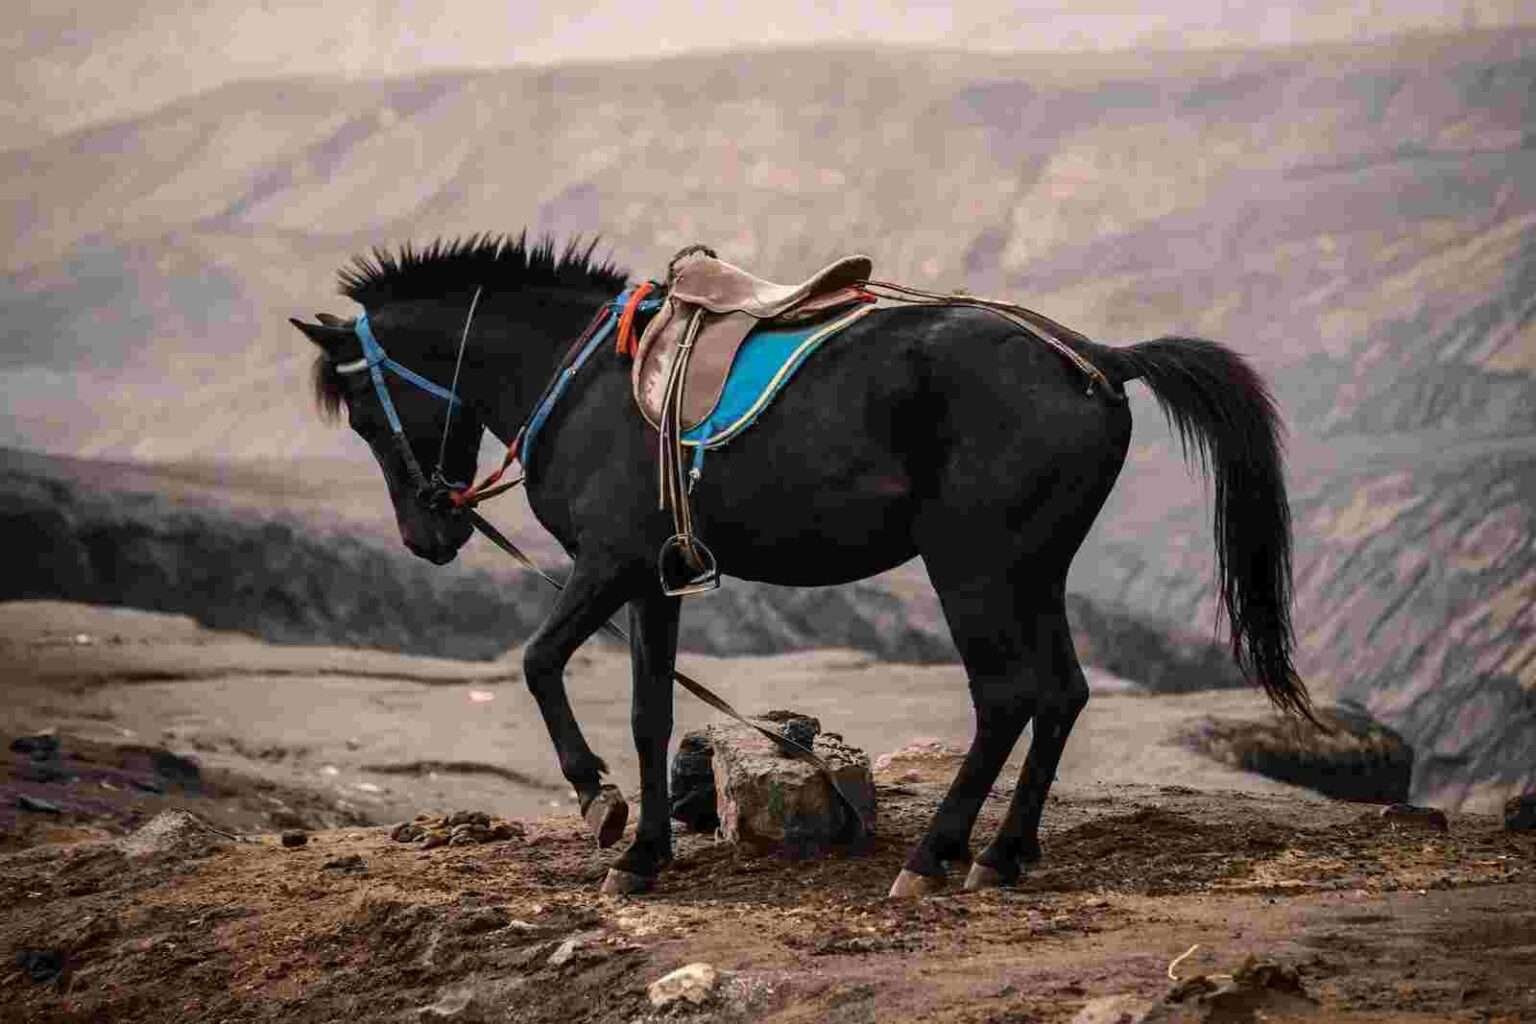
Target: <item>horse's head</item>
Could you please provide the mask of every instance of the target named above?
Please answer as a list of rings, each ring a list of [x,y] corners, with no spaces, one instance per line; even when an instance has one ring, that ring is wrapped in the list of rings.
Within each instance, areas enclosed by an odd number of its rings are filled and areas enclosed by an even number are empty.
[[[314,365],[313,382],[322,415],[333,418],[344,409],[349,425],[369,446],[384,475],[403,543],[415,554],[436,564],[449,563],[473,531],[469,518],[448,500],[450,490],[466,486],[473,478],[482,430],[479,414],[445,386],[453,371],[452,360],[414,355],[439,350],[441,339],[428,337],[403,318],[380,317],[382,324],[371,323],[366,313],[353,322],[319,313],[319,323],[291,322],[320,349]]]

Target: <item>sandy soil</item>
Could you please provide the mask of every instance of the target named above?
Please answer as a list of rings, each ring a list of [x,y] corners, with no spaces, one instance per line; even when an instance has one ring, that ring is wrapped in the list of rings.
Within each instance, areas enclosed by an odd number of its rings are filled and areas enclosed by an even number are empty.
[[[33,759],[12,752],[1,776],[6,842],[0,860],[0,1021],[462,1020],[633,1022],[647,1020],[1066,1022],[1110,996],[1134,1009],[1166,993],[1168,963],[1198,942],[1178,974],[1231,973],[1250,953],[1298,969],[1308,1000],[1265,1003],[1266,1020],[1536,1020],[1536,837],[1506,834],[1492,818],[1453,814],[1448,835],[1384,824],[1374,807],[1333,802],[1204,761],[1175,740],[1201,714],[1260,715],[1259,699],[1239,692],[1161,698],[1100,692],[1074,735],[1045,827],[1046,859],[1017,890],[892,903],[883,895],[947,782],[948,766],[895,767],[881,777],[879,838],[862,854],[807,861],[746,857],[706,836],[678,835],[678,861],[654,895],[628,900],[595,893],[612,853],[596,850],[571,809],[515,666],[264,645],[173,617],[45,603],[0,605],[4,741],[44,727],[59,730],[62,773],[39,779]],[[772,703],[810,712],[875,754],[921,736],[962,739],[970,726],[958,669],[885,665],[845,652],[822,652],[772,659],[692,660],[691,667],[749,709]],[[623,657],[594,648],[572,670],[578,713],[625,788],[633,786]],[[420,852],[363,823],[464,806],[528,818],[524,837],[487,845]],[[188,807],[239,840],[211,833],[201,849],[135,857],[114,839],[166,806]],[[646,985],[694,960],[727,972],[704,1006],[653,1010]],[[283,849],[272,832],[298,823],[317,828],[304,848]],[[199,761],[197,779],[180,778],[161,746]],[[60,814],[19,809],[18,796],[48,801]],[[978,835],[995,825],[1002,793],[989,800]],[[680,699],[682,725],[707,720]]]
[[[5,674],[7,732],[18,734],[52,728],[98,742],[155,743],[197,757],[202,764],[287,786],[320,790],[374,822],[407,817],[425,807],[462,802],[502,815],[527,816],[569,807],[569,796],[535,706],[522,682],[519,651],[494,662],[462,662],[360,650],[266,645],[243,635],[204,629],[185,617],[53,602],[0,603],[0,668]],[[971,736],[971,712],[960,667],[888,664],[858,652],[830,650],[761,658],[684,657],[685,667],[747,713],[785,706],[811,715],[874,755],[923,736],[963,745]],[[1204,713],[1240,719],[1269,713],[1258,694],[1226,690],[1157,698],[1128,691],[1124,680],[1093,676],[1096,693],[1072,737],[1060,775],[1070,783],[1145,782],[1305,795],[1305,791],[1225,767],[1189,751],[1176,741],[1181,730]],[[628,653],[594,643],[580,651],[567,674],[572,700],[587,737],[626,791],[638,785],[629,722]],[[712,713],[679,690],[676,735],[713,720]]]

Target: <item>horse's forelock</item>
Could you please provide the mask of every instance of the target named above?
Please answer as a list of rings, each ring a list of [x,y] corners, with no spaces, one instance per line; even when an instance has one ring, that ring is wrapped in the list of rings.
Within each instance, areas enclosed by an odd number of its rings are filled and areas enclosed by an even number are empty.
[[[336,421],[340,415],[343,397],[343,386],[340,374],[335,370],[335,364],[322,353],[315,358],[312,370],[312,385],[317,407],[322,420],[329,422]]]

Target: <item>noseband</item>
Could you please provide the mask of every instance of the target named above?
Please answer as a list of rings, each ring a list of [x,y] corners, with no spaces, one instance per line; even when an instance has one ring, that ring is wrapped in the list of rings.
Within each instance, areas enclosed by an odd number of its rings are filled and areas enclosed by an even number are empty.
[[[347,375],[368,371],[389,425],[394,443],[405,464],[419,502],[430,508],[441,511],[453,507],[451,496],[454,490],[461,490],[467,485],[448,482],[442,474],[447,436],[454,410],[463,404],[456,394],[458,368],[456,364],[454,388],[445,388],[389,357],[374,336],[365,310],[356,320],[354,330],[365,354],[358,360],[333,365],[337,373]],[[385,371],[448,403],[449,409],[438,461],[430,478],[424,474],[407,438],[396,408],[384,381]],[[459,358],[462,363],[463,344],[461,340]],[[470,325],[466,321],[465,338]]]

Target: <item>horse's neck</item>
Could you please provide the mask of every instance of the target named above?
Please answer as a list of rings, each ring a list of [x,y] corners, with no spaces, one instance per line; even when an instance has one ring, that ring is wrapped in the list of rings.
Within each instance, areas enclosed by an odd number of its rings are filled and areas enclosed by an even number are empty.
[[[504,343],[485,355],[472,400],[481,411],[486,428],[501,441],[509,444],[526,422],[565,351],[591,319],[599,305],[612,296],[583,294],[535,305],[512,303],[495,314],[502,320]]]

